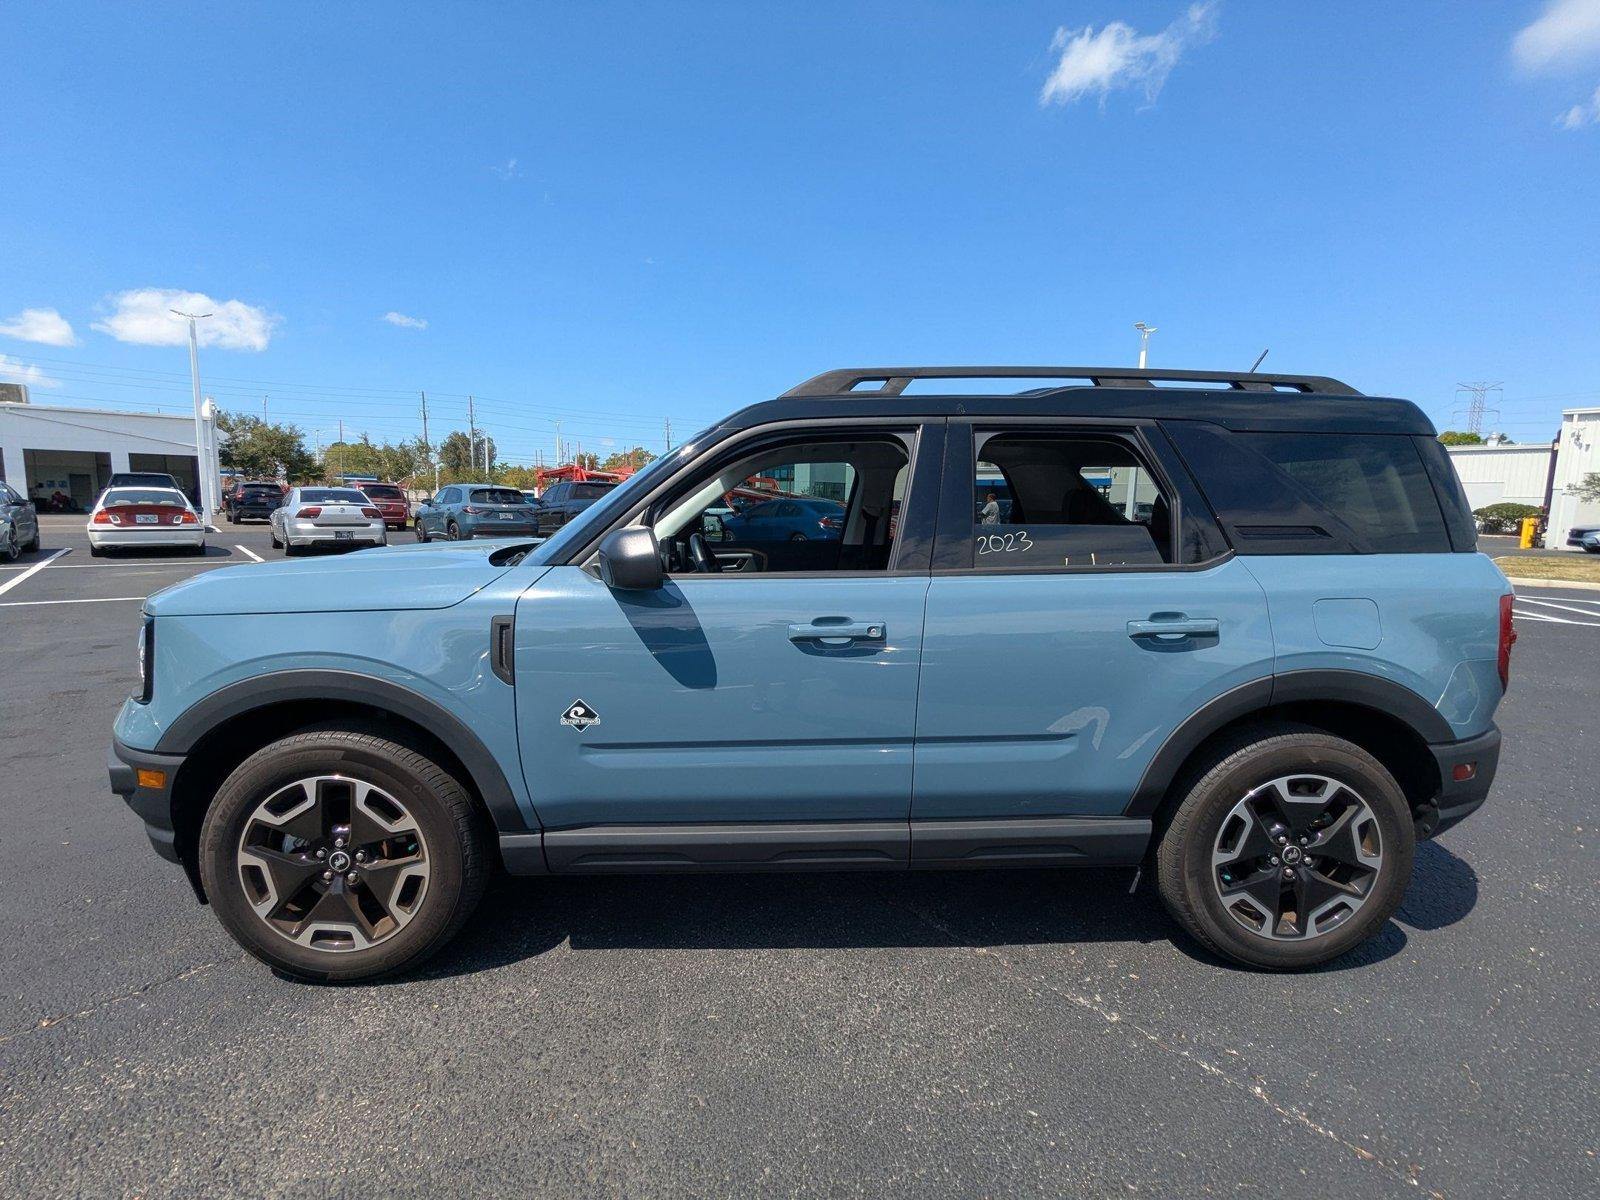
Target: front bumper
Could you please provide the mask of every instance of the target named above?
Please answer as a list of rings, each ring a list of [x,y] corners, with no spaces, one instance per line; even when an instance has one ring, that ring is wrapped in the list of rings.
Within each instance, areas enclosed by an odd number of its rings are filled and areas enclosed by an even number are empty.
[[[1502,735],[1498,727],[1492,726],[1487,732],[1472,738],[1429,746],[1437,764],[1442,783],[1440,791],[1433,801],[1418,810],[1416,820],[1418,837],[1432,837],[1464,820],[1484,804],[1496,775],[1501,746]],[[1472,767],[1472,776],[1462,781],[1455,778],[1457,767]]]
[[[181,547],[197,547],[204,544],[206,532],[202,525],[168,527],[152,526],[141,529],[137,527],[126,529],[89,529],[87,534],[90,545],[96,548]]]
[[[114,736],[107,757],[111,790],[120,796],[143,821],[146,833],[156,853],[170,862],[183,862],[177,847],[172,808],[172,787],[186,756],[163,754],[130,748]]]

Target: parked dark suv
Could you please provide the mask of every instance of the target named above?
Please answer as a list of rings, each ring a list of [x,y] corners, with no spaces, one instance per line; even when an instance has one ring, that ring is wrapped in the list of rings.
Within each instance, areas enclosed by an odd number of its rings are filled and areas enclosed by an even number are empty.
[[[236,485],[227,492],[224,498],[224,506],[227,518],[232,523],[248,520],[270,521],[272,513],[284,503],[284,490],[278,483],[270,481],[247,481]]]
[[[563,481],[548,488],[543,495],[537,514],[539,534],[548,536],[566,524],[576,516],[611,492],[619,484],[609,481]]]
[[[1301,969],[1345,953],[1383,928],[1406,894],[1416,845],[1474,812],[1486,800],[1501,749],[1494,715],[1509,679],[1512,591],[1476,543],[1472,514],[1432,425],[1411,402],[1363,396],[1331,378],[1108,369],[978,367],[834,371],[734,414],[606,493],[550,538],[408,546],[331,561],[255,564],[202,573],[145,601],[141,686],[116,719],[110,780],[243,946],[280,969],[317,980],[363,978],[416,963],[460,929],[495,865],[516,873],[834,870],[1110,865],[1149,877],[1178,923],[1210,950],[1261,969]],[[767,538],[728,519],[730,498],[776,495],[836,503],[833,537]],[[1016,377],[1016,394],[968,394],[965,377]],[[982,511],[1003,486],[1009,514]]]

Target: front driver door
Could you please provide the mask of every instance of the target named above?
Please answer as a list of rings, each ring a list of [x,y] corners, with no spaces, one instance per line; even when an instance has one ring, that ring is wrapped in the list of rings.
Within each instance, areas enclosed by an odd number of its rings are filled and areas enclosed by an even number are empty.
[[[657,488],[647,509],[617,520],[653,522],[675,558],[664,588],[647,592],[611,591],[582,560],[545,572],[518,602],[514,638],[516,705],[524,772],[544,828],[546,857],[553,870],[633,866],[883,865],[908,859],[911,756],[927,577],[927,542],[889,535],[891,491],[909,478],[908,460],[937,471],[943,426],[932,437],[912,429],[870,430],[836,450],[810,448],[800,463],[774,463],[771,444],[712,450]],[[745,554],[728,573],[694,573],[665,523],[691,521],[683,513],[722,506],[726,480],[749,473],[785,489],[838,491],[853,474],[852,460],[862,465],[835,570],[785,571],[780,561],[761,569]],[[907,503],[934,508],[936,488],[920,474]]]

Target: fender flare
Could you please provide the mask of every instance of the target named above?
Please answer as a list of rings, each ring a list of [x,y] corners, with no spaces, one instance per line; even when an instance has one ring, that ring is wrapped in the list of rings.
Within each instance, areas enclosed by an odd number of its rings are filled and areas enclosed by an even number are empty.
[[[1360,671],[1329,669],[1312,669],[1287,672],[1241,684],[1206,703],[1177,726],[1150,761],[1123,817],[1152,817],[1172,782],[1193,751],[1223,727],[1245,716],[1282,704],[1304,701],[1330,701],[1357,704],[1398,720],[1428,744],[1451,742],[1457,736],[1440,712],[1424,696],[1393,680]]]
[[[384,710],[413,722],[438,737],[461,761],[500,832],[532,829],[507,782],[498,760],[467,725],[434,701],[396,682],[355,672],[326,669],[290,669],[250,677],[222,687],[189,707],[164,731],[155,750],[161,754],[186,755],[208,733],[222,723],[254,710],[289,701],[320,700],[346,701]]]

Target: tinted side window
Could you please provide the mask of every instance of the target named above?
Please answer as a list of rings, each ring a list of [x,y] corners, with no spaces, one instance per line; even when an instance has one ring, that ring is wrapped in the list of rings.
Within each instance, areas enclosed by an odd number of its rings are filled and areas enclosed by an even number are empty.
[[[1451,547],[1438,506],[1413,439],[1403,435],[1236,432],[1203,421],[1164,421],[1164,429],[1188,465],[1238,553],[1255,555],[1447,552]]]
[[[1371,553],[1449,552],[1451,548],[1437,499],[1415,445],[1407,436],[1300,433],[1239,433],[1236,437],[1275,465],[1350,527]]]

